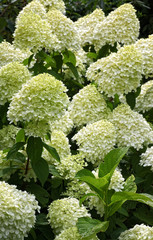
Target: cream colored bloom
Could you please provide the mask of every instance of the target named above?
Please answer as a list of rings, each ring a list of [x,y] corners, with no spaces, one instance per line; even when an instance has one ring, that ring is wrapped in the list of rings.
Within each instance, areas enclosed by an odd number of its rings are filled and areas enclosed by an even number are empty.
[[[141,156],[140,165],[146,167],[151,167],[151,171],[153,171],[153,147],[149,147],[151,148],[147,148],[146,152],[141,154]]]

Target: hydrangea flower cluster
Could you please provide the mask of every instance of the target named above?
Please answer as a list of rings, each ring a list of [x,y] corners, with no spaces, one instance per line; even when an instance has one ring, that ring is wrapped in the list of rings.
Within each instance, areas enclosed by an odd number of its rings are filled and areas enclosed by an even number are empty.
[[[125,93],[126,94],[132,91],[132,90],[136,90],[139,85],[142,78],[142,56],[140,52],[133,46],[135,45],[128,45],[128,46],[121,47],[117,53],[112,53],[107,57],[98,60],[94,63],[92,63],[88,69],[86,74],[87,78],[91,81],[95,81],[96,84],[98,84],[98,90],[103,93],[103,92],[110,97],[112,97],[116,94],[120,95]]]
[[[50,131],[50,127],[49,123],[48,123],[44,120],[45,121],[41,120],[43,121],[35,121],[35,122],[33,121],[27,122],[24,127],[25,134],[28,136],[32,136],[37,137],[45,138],[46,134]]]
[[[66,49],[70,49],[77,50],[80,48],[80,39],[78,33],[72,20],[71,20],[61,13],[59,10],[53,9],[54,10],[49,10],[47,14],[47,19],[49,23],[53,34],[56,35],[59,41],[60,47],[60,51],[62,51]]]
[[[64,15],[66,11],[65,8],[65,2],[64,4],[63,0],[37,0],[44,5],[48,10],[48,8],[51,9],[56,9],[60,11],[61,11]]]
[[[6,102],[10,102],[12,98],[12,96],[20,90],[22,86],[22,84],[27,82],[31,77],[31,75],[27,68],[25,66],[18,62],[13,62],[3,66],[0,70],[0,89],[1,87],[0,96],[0,105],[4,105]]]
[[[142,148],[143,148],[143,144],[148,145],[148,144],[153,142],[153,132],[150,126],[142,115],[138,113],[131,110],[129,106],[125,104],[121,104],[115,109],[114,109],[112,118],[109,120],[114,124],[116,131],[117,139],[117,143],[119,147],[125,147],[123,146],[132,147],[138,150]]]
[[[56,200],[51,203],[48,210],[48,217],[49,223],[50,223],[52,228],[56,234],[59,234],[62,230],[70,228],[75,226],[78,219],[78,218],[83,217],[90,217],[90,215],[85,207],[83,206],[80,207],[79,202],[77,199],[73,198],[63,198],[65,199]]]
[[[1,128],[0,131],[0,150],[2,150],[10,148],[15,144],[15,138],[17,134],[17,133],[19,130],[19,128],[18,128],[13,125],[9,125],[7,126],[3,126],[2,130]]]
[[[31,55],[31,52],[27,50],[25,51],[21,50],[18,48],[16,48],[8,42],[4,41],[1,43],[0,44],[0,67],[1,67],[9,63],[16,62],[16,61],[20,62],[24,62],[22,61],[27,58]]]
[[[114,192],[118,192],[123,190],[124,188],[125,179],[123,177],[119,168],[115,169],[115,170],[111,178],[111,183],[110,181],[109,189],[112,189],[116,191]]]
[[[116,142],[116,136],[115,129],[112,123],[111,123],[106,120],[101,120],[94,123],[90,124],[85,127],[82,128],[78,133],[74,135],[73,140],[76,140],[79,147],[79,152],[83,154],[87,161],[97,165],[101,161],[102,161],[106,154],[111,150],[112,150]]]
[[[141,39],[139,40],[134,44],[137,49],[141,52],[143,59],[143,73],[146,78],[151,77],[153,76],[153,71],[152,73],[153,65],[152,57],[153,55],[153,35],[151,36],[149,37],[151,38]]]
[[[75,95],[74,96],[68,110],[69,110],[70,114],[70,116],[72,119],[75,126],[80,127],[86,124],[98,121],[98,120],[107,118],[109,113],[110,113],[110,109],[107,108],[107,105],[103,97],[98,91],[94,85],[87,85],[82,89]]]
[[[141,85],[141,91],[139,95],[136,100],[136,104],[135,109],[136,111],[141,112],[141,111],[144,112],[150,110],[153,106],[153,101],[152,103],[153,95],[153,80],[151,80],[145,83],[146,84]]]
[[[23,49],[27,49],[31,50],[35,52],[44,48],[50,51],[55,50],[59,50],[59,42],[55,34],[52,33],[50,24],[46,21],[48,20],[43,19],[37,14],[31,11],[28,11],[21,15],[17,22],[16,27],[14,34],[14,46]]]
[[[70,114],[68,111],[66,112],[65,113],[63,116],[62,115],[60,119],[55,121],[52,123],[50,123],[50,128],[51,132],[55,130],[57,130],[61,131],[67,135],[71,132],[72,129],[74,124],[73,123],[72,119],[70,118]]]
[[[15,185],[10,185],[6,183],[2,180],[0,183],[0,223],[1,221],[0,228],[0,239],[15,240],[24,240],[24,237],[26,237],[31,228],[34,226],[36,218],[35,214],[36,210],[39,211],[40,207],[39,207],[34,195],[29,194],[25,191],[18,190]]]
[[[104,11],[103,13],[102,9],[97,9],[92,12],[92,13],[78,19],[75,23],[75,25],[80,36],[81,40],[81,45],[83,46],[87,44],[93,44],[94,42],[95,33],[94,30],[99,23],[100,25],[105,18]]]
[[[153,171],[153,147],[149,147],[151,148],[147,148],[146,152],[141,154],[141,156],[140,165],[146,167],[151,167],[151,171]]]
[[[94,32],[95,43],[94,43],[96,50],[98,50],[104,45],[107,43],[112,45],[113,46],[115,42],[118,42],[124,44],[130,44],[134,43],[137,39],[139,35],[139,31],[140,27],[139,21],[135,13],[136,11],[132,5],[128,3],[122,5],[115,10],[110,13],[103,21],[96,25]]]
[[[143,240],[141,239],[146,240],[153,240],[153,227],[150,227],[143,224],[139,225],[138,224],[136,225],[132,228],[128,230],[127,230],[122,233],[121,234],[119,238],[119,240]]]
[[[60,116],[64,114],[66,108],[67,108],[69,101],[68,97],[66,93],[67,89],[61,81],[57,80],[52,76],[46,73],[40,74],[30,79],[27,83],[23,85],[21,90],[13,96],[11,103],[9,107],[8,116],[9,120],[13,122],[24,121],[30,122],[31,121],[44,121],[48,122],[57,120]]]
[[[66,229],[62,231],[59,235],[56,236],[55,240],[71,240],[69,239],[74,240],[82,240],[82,238],[79,233],[77,227],[72,227],[67,229]],[[90,240],[98,240],[97,236],[93,236],[95,237],[91,237]]]

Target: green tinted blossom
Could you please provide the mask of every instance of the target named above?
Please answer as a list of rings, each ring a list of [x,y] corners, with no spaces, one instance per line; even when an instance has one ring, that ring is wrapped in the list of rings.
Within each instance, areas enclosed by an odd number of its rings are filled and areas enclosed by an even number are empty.
[[[70,117],[71,117],[73,121],[75,126],[80,127],[88,123],[90,123],[98,121],[98,120],[107,118],[109,113],[110,113],[110,109],[108,109],[105,101],[102,95],[99,93],[94,85],[88,85],[79,91],[73,98],[71,103],[69,107]]]
[[[75,23],[75,25],[79,34],[79,35],[81,38],[81,45],[83,46],[87,44],[93,44],[95,36],[94,30],[99,23],[100,25],[105,18],[104,14],[102,10],[103,9],[97,9],[92,12],[92,13],[78,19]]]
[[[124,181],[125,179],[123,177],[119,168],[116,168],[111,178],[111,183],[110,181],[109,189],[112,189],[116,191],[117,192],[122,191],[124,188]]]
[[[4,41],[1,43],[0,44],[0,67],[1,67],[9,63],[15,62],[17,61],[19,62],[23,62],[23,60],[28,58],[32,53],[29,50],[23,51],[18,48],[16,48],[8,42]]]
[[[21,12],[20,10],[20,12],[16,19],[16,23],[17,25],[20,20],[21,16],[25,14],[25,13],[29,13],[30,12],[38,15],[43,19],[47,18],[46,17],[46,11],[44,7],[39,1],[40,0],[34,0],[32,1],[23,8]]]
[[[35,121],[27,122],[24,127],[25,133],[26,135],[31,136],[44,138],[50,130],[49,124],[44,120],[45,121],[41,120],[43,121],[37,121],[37,122]]]
[[[122,5],[115,10],[110,13],[109,14],[105,19],[97,24],[95,28],[93,33],[94,35],[95,43],[94,43],[96,50],[98,50],[107,43],[112,45],[116,42],[118,42],[124,44],[131,44],[135,42],[138,39],[139,33],[140,24],[135,12],[137,11],[134,8],[131,4],[127,3]]]
[[[37,0],[39,1],[47,8],[52,9],[56,9],[60,11],[64,14],[66,12],[65,7],[65,2],[64,4],[63,0]]]
[[[152,102],[153,96],[153,80],[151,80],[145,83],[146,84],[141,85],[141,91],[139,96],[137,97],[136,102],[135,110],[139,112],[144,112],[150,110],[152,107],[153,109],[153,100]]]
[[[35,211],[40,209],[34,195],[29,194],[25,191],[23,191],[16,189],[16,186],[8,184],[1,180],[0,185],[0,223],[1,221],[0,228],[0,239],[15,240],[24,240],[24,237],[27,237],[27,235],[30,230],[34,225],[36,220]]]
[[[151,171],[153,171],[153,147],[149,147],[151,148],[147,148],[146,152],[141,154],[141,156],[140,165],[146,167],[151,167]]]
[[[0,105],[2,105],[6,103],[7,101],[10,102],[10,99],[11,101],[13,95],[18,92],[21,88],[23,83],[26,83],[31,77],[31,75],[27,68],[25,66],[18,62],[13,62],[3,66],[0,70],[0,90],[1,88],[0,95]]]
[[[129,106],[125,104],[121,104],[116,108],[114,109],[112,118],[109,120],[114,124],[116,131],[117,139],[117,143],[119,147],[123,147],[125,146],[129,147],[133,147],[138,150],[141,148],[143,148],[143,144],[148,145],[149,143],[153,143],[153,132],[150,126],[142,115],[138,113],[131,110]]]
[[[45,74],[40,74],[30,79],[27,83],[23,85],[21,90],[13,96],[12,101],[9,107],[8,116],[9,120],[13,122],[24,121],[30,122],[31,121],[43,121],[48,122],[57,120],[60,116],[64,114],[65,110],[67,107],[69,102],[67,94],[65,93],[67,90],[63,83],[61,81],[57,80],[52,76],[48,74],[44,73]]]
[[[112,97],[116,94],[120,95],[125,93],[126,94],[132,91],[132,90],[136,90],[140,83],[142,76],[141,77],[142,71],[142,56],[140,52],[133,46],[135,45],[128,45],[130,46],[125,46],[119,49],[118,53],[113,53],[109,55],[110,56],[98,60],[94,63],[92,63],[88,69],[86,74],[87,78],[91,81],[95,81],[96,82],[98,86],[98,91],[106,93],[109,97],[113,96]]]
[[[1,128],[0,131],[0,149],[2,150],[10,148],[15,144],[15,140],[17,133],[19,130],[20,129],[12,125],[7,125],[9,126],[3,126],[2,130]]]
[[[111,123],[106,120],[101,120],[94,123],[90,124],[85,127],[82,128],[72,139],[77,141],[77,143],[79,147],[79,152],[83,154],[87,161],[97,164],[101,161],[110,150],[112,150],[116,142],[116,136],[115,129],[112,123]]]
[[[143,224],[139,225],[136,225],[132,228],[121,233],[121,236],[120,234],[119,240],[153,240],[153,227],[150,227]]]
[[[63,198],[65,199],[56,200],[51,203],[49,207],[48,212],[49,223],[50,223],[52,228],[56,234],[59,234],[62,230],[67,229],[76,225],[78,218],[83,217],[90,217],[90,215],[87,210],[84,206],[80,206],[78,200],[74,198]]]
[[[78,50],[80,47],[80,39],[75,27],[74,23],[70,19],[65,16],[58,10],[54,9],[55,10],[50,10],[47,14],[47,18],[50,25],[50,26],[52,33],[56,35],[59,41],[61,51],[67,49],[71,48],[74,50]]]
[[[73,227],[66,229],[62,231],[59,235],[56,236],[55,240],[82,240],[82,238],[79,233],[77,227]],[[90,240],[98,240],[97,236],[93,236],[95,237],[91,237]]]
[[[59,130],[63,132],[67,135],[70,133],[73,127],[73,122],[71,118],[70,119],[70,115],[69,112],[66,112],[60,119],[55,121],[56,122],[51,123],[50,126],[51,132],[55,130]]]
[[[59,49],[58,41],[57,37],[53,34],[50,28],[50,24],[46,20],[41,18],[39,15],[34,13],[30,11],[28,11],[21,15],[17,22],[16,27],[14,34],[14,46],[23,49],[27,49],[27,48],[34,51],[35,52],[43,48],[44,48],[50,51]]]

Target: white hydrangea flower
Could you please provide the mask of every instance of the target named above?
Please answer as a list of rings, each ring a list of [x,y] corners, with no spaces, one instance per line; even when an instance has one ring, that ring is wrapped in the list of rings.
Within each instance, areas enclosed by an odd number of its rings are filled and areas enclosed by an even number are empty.
[[[46,19],[46,11],[44,7],[39,1],[40,0],[34,0],[32,1],[23,8],[19,13],[16,19],[16,23],[17,25],[20,20],[21,16],[25,14],[25,13],[29,13],[29,12],[39,15],[42,19]]]
[[[81,38],[81,45],[83,46],[87,44],[93,44],[94,42],[95,34],[94,29],[96,28],[97,24],[101,24],[102,22],[105,18],[104,11],[103,13],[102,9],[97,9],[92,12],[92,13],[78,19],[75,23],[75,25],[79,34]]]
[[[10,185],[6,183],[2,180],[0,183],[0,223],[1,221],[0,228],[0,239],[15,240],[24,240],[24,237],[27,237],[28,233],[33,226],[34,226],[36,219],[35,213],[37,209],[38,212],[40,208],[41,207],[39,207],[34,195],[30,194],[29,194],[25,191],[18,190],[15,185]]]
[[[94,123],[87,125],[88,126],[82,128],[72,139],[77,141],[77,143],[79,147],[79,152],[83,154],[87,161],[92,163],[98,165],[100,161],[102,161],[105,156],[109,151],[113,149],[116,142],[116,136],[115,129],[112,123],[111,123],[106,120],[101,120]]]
[[[153,143],[153,132],[150,126],[142,115],[138,113],[131,110],[129,106],[125,104],[121,104],[115,109],[114,109],[112,118],[109,120],[114,124],[116,131],[117,139],[117,143],[119,147],[123,147],[125,146],[129,147],[133,147],[138,150],[142,148],[143,148],[143,144],[147,145],[151,143]]]
[[[37,0],[44,5],[48,10],[48,8],[51,9],[56,9],[60,11],[64,14],[65,14],[66,10],[65,4],[63,0]]]
[[[65,158],[61,158],[61,162],[58,164],[56,164],[56,168],[58,171],[58,172],[62,178],[67,179],[73,180],[77,172],[83,169],[83,167],[87,165],[84,160],[83,156],[80,154],[76,154],[78,155],[70,155]]]
[[[28,11],[21,15],[17,22],[16,27],[14,34],[14,46],[23,49],[28,49],[34,51],[32,52],[36,52],[41,49],[44,48],[50,51],[55,50],[59,50],[59,42],[55,34],[52,33],[50,25],[46,19],[42,19],[39,15],[34,13],[35,12]]]
[[[32,121],[31,122],[27,122],[24,127],[25,133],[26,135],[31,136],[45,138],[45,137],[50,130],[49,124],[45,121],[40,121],[36,122]]]
[[[119,168],[116,168],[111,178],[111,183],[110,181],[109,189],[112,189],[116,191],[117,192],[122,191],[124,188],[125,179],[123,177]]]
[[[153,146],[149,148],[147,148],[146,152],[141,154],[141,156],[140,165],[146,167],[151,167],[151,171],[153,171]]]
[[[143,59],[143,73],[146,78],[151,77],[153,77],[153,35],[151,36],[149,37],[151,38],[141,39],[139,40],[134,44],[137,49],[141,52]]]
[[[119,235],[119,240],[153,240],[153,227],[150,227],[143,224],[139,225],[138,224],[136,225],[132,228],[121,233],[120,237]]]
[[[79,202],[80,201],[74,198],[63,198],[65,199],[56,200],[51,203],[48,210],[48,218],[52,228],[56,234],[59,234],[62,230],[67,229],[76,225],[78,218],[83,217],[90,217],[90,215],[85,207],[83,206],[80,207]]]
[[[70,228],[63,230],[60,234],[56,236],[55,240],[82,240],[82,238],[79,233],[77,227],[70,227]],[[99,239],[95,234],[95,236],[90,238],[90,240],[97,240]]]
[[[115,10],[110,13],[109,14],[103,21],[96,25],[94,32],[95,43],[94,43],[96,50],[98,50],[107,43],[112,45],[113,46],[115,42],[118,42],[124,44],[131,44],[135,42],[138,38],[139,34],[140,24],[138,19],[135,13],[136,11],[132,5],[128,3],[122,5]]]
[[[46,141],[46,145],[47,144],[55,148],[58,153],[61,160],[65,158],[69,155],[71,154],[70,149],[69,140],[63,132],[59,130],[54,130],[51,135],[51,141]],[[61,164],[56,160],[55,160],[47,150],[44,150],[43,152],[43,156],[46,161],[50,164],[54,164],[55,166],[59,164]]]
[[[19,62],[23,62],[25,58],[26,59],[32,54],[28,49],[24,51],[18,48],[16,48],[8,42],[4,41],[1,43],[0,44],[0,68],[5,65],[10,63],[18,61]]]
[[[116,94],[120,95],[125,93],[126,94],[131,91],[136,89],[140,86],[140,82],[142,78],[142,56],[140,52],[136,49],[134,45],[129,45],[127,46],[121,47],[117,53],[112,53],[107,57],[98,60],[94,63],[92,63],[88,69],[86,74],[87,78],[91,81],[95,81],[98,86],[98,90],[103,93],[103,92],[110,97],[112,97]]]
[[[2,150],[10,148],[15,144],[15,140],[17,133],[19,130],[19,128],[14,126],[15,125],[7,125],[9,126],[4,126],[2,127],[4,128],[0,129],[0,150]]]
[[[72,119],[75,126],[80,127],[86,124],[98,121],[98,120],[107,118],[109,113],[110,113],[110,109],[107,108],[107,105],[103,97],[98,91],[94,85],[87,85],[82,89],[75,95],[74,96],[68,110],[69,110],[70,114],[70,116]]]
[[[8,116],[9,120],[13,122],[24,121],[30,122],[31,121],[43,121],[48,122],[57,120],[60,116],[64,114],[69,102],[68,97],[66,93],[67,89],[62,82],[56,79],[52,76],[46,73],[40,74],[32,78],[25,84],[24,84],[19,92],[13,96],[12,101],[9,107]]]
[[[27,68],[22,64],[18,62],[13,62],[3,66],[0,70],[0,90],[1,88],[0,95],[0,105],[4,105],[6,102],[10,102],[10,101],[15,93],[17,93],[21,88],[23,83],[26,83],[31,77],[31,75]]]
[[[72,129],[74,124],[73,123],[72,119],[70,118],[70,114],[68,111],[66,112],[65,113],[63,116],[62,115],[60,119],[55,121],[56,122],[50,123],[50,128],[51,132],[55,130],[59,130],[66,134],[67,136],[71,131]]]
[[[60,47],[60,51],[62,51],[66,49],[70,49],[77,50],[80,48],[80,39],[78,33],[72,20],[71,20],[62,14],[59,10],[53,9],[54,10],[50,10],[47,14],[47,18],[50,25],[51,30],[54,35],[56,35],[59,41]]]
[[[140,94],[137,98],[136,101],[135,110],[139,112],[144,112],[150,110],[152,107],[153,109],[153,100],[152,102],[153,96],[153,80],[151,80],[147,82],[146,83],[141,85],[141,90]]]

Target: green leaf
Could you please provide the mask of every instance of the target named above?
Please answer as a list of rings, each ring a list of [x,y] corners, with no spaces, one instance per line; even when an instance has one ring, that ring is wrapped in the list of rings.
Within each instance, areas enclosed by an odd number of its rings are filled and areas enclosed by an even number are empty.
[[[16,142],[25,142],[25,134],[24,129],[20,129],[17,134],[16,137]]]
[[[65,64],[69,67],[76,79],[79,79],[79,76],[77,68],[70,62],[68,62]]]
[[[80,179],[82,177],[89,176],[95,179],[95,178],[94,174],[89,170],[87,169],[83,169],[79,171],[78,171],[75,177]]]
[[[56,69],[59,70],[62,68],[63,62],[62,55],[58,53],[58,54],[53,57],[55,59],[56,63]]]
[[[109,206],[108,207],[108,212],[107,217],[109,217],[113,215],[116,211],[118,211],[126,200],[122,200],[124,201],[120,201],[113,203]]]
[[[69,62],[72,63],[75,67],[76,65],[76,59],[75,55],[72,51],[68,50],[64,50],[66,51],[62,52],[63,56],[64,56],[63,63],[67,64],[65,63]]]
[[[36,216],[36,225],[48,225],[49,223],[47,220],[47,215],[43,213],[40,213],[40,214]]]
[[[25,155],[19,152],[17,152],[11,156],[11,160],[13,160],[13,162],[24,163],[26,162],[26,158]]]
[[[41,205],[46,206],[49,200],[49,193],[43,188],[39,185],[37,184],[31,184],[27,187],[27,191],[35,195],[37,200],[39,201]],[[39,213],[38,217],[40,215]]]
[[[51,154],[53,158],[57,160],[59,162],[60,162],[60,158],[55,148],[51,147],[51,146],[46,144],[46,143],[43,142],[43,148],[44,146],[46,150]]]
[[[91,236],[91,237],[96,235],[97,233],[101,232],[105,232],[107,229],[109,225],[109,222],[108,221],[102,222],[96,219],[93,219],[89,217],[81,217],[83,218],[79,218],[77,223],[76,225],[80,234],[82,238],[86,238]]]
[[[134,175],[131,175],[126,181],[124,185],[124,190],[122,191],[130,192],[134,192],[134,194],[137,190],[137,186],[135,182],[135,178]]]
[[[16,143],[15,143],[8,153],[7,155],[7,159],[9,159],[13,158],[13,154],[14,156],[18,151],[20,149],[25,145],[25,142],[18,142]]]
[[[40,181],[43,186],[44,184],[47,179],[49,174],[49,170],[48,163],[42,158],[41,158],[36,162],[37,161],[32,161],[31,164],[34,171],[36,175]]]
[[[29,137],[27,144],[27,146],[26,151],[28,156],[31,161],[32,164],[35,165],[37,164],[35,163],[38,163],[41,157],[42,152],[43,148],[43,144],[41,139],[40,137],[36,137],[30,136],[32,137]]]
[[[126,97],[126,101],[127,103],[131,108],[133,110],[135,106],[136,102],[135,92],[131,92],[127,94]]]
[[[54,165],[49,164],[49,171],[54,177],[58,177],[61,178],[61,177],[58,171],[57,170]]]
[[[47,74],[48,73],[56,78],[56,79],[61,80],[62,80],[62,76],[58,73],[52,70],[47,70]]]
[[[100,197],[96,194],[94,193],[89,193],[85,195],[80,199],[80,202],[79,200],[80,206],[81,206],[84,201],[89,197],[91,196],[95,196],[98,197],[96,196]]]
[[[127,147],[124,148],[120,148],[114,149],[107,154],[104,159],[104,162],[101,163],[99,169],[99,177],[103,177],[107,175],[109,172],[110,174],[110,179],[112,175],[119,163],[125,154],[127,153],[128,149]]]
[[[88,52],[87,54],[87,58],[88,57],[92,59],[97,59],[97,54],[93,52]]]

